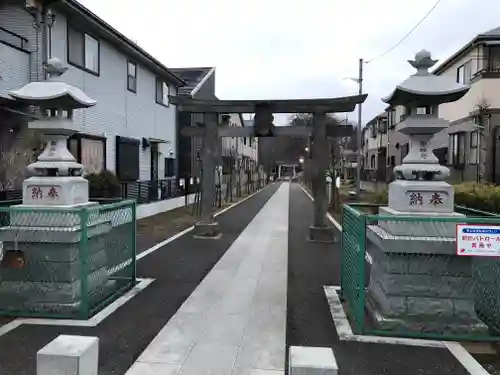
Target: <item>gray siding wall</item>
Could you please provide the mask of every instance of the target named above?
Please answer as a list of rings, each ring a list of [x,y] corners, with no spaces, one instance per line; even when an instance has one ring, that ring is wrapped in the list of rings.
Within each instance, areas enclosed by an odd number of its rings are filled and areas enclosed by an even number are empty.
[[[88,95],[97,101],[97,106],[84,110],[80,110],[75,113],[75,121],[83,133],[107,137],[107,169],[115,171],[115,163],[116,135],[138,139],[145,137],[151,137],[169,141],[170,144],[159,144],[159,178],[163,178],[165,174],[164,167],[164,158],[172,151],[176,156],[176,110],[174,105],[167,107],[157,104],[155,100],[155,76],[143,66],[137,64],[137,94],[127,91],[127,64],[128,58],[109,43],[100,39],[100,75],[96,76],[85,71],[68,64],[69,69],[59,80],[80,88]],[[67,63],[67,20],[65,16],[57,13],[56,22],[53,27],[51,44],[52,50],[52,57],[56,57]],[[140,146],[140,180],[150,180],[150,149],[143,150]],[[172,85],[170,89],[170,95],[177,95],[176,90]]]
[[[6,95],[9,90],[17,89],[28,83],[30,79],[30,54],[15,49],[0,42],[0,96]]]
[[[41,40],[40,33],[33,18],[26,10],[21,2],[18,4],[0,4],[0,26],[22,37],[26,38],[28,42],[25,47],[28,53],[22,52],[1,43],[0,57],[0,74],[2,78],[0,81],[0,93],[4,93],[8,90],[21,87],[30,81],[38,81],[43,79],[42,60],[41,51],[39,47]],[[4,39],[12,44],[17,45],[18,41],[16,38],[7,34],[0,34],[0,40]]]

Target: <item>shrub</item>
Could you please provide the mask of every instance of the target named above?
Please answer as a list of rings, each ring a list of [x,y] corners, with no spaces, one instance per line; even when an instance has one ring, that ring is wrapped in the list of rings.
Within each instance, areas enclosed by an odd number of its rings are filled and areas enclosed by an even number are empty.
[[[121,185],[118,179],[112,172],[107,170],[104,170],[99,173],[92,173],[85,176],[85,177],[89,182],[89,191],[90,197],[95,198],[113,198],[120,197],[121,193],[120,189]]]
[[[489,183],[475,184],[477,183],[466,182],[454,186],[455,204],[469,208],[494,213],[500,213],[500,187]],[[385,189],[374,192],[368,192],[364,194],[363,201],[376,204],[388,204],[388,190]]]
[[[492,213],[500,213],[500,187],[489,183],[475,184],[477,183],[463,183],[454,186],[455,190],[455,204]]]

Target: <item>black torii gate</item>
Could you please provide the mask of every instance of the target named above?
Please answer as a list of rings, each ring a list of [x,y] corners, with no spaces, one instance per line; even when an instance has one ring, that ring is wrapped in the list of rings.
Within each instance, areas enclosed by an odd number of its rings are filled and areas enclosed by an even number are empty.
[[[214,210],[212,204],[215,191],[215,169],[220,137],[274,137],[278,136],[297,137],[312,137],[311,150],[310,174],[313,178],[314,214],[314,220],[309,233],[309,239],[313,241],[332,242],[334,238],[332,229],[326,223],[327,204],[325,176],[324,172],[328,167],[328,137],[342,137],[352,134],[352,125],[338,125],[327,127],[326,122],[326,113],[353,112],[357,104],[363,103],[368,95],[360,95],[322,99],[262,100],[201,100],[176,96],[170,96],[170,103],[176,105],[179,111],[194,113],[204,113],[205,123],[197,127],[183,127],[182,136],[203,137],[202,164],[203,168],[202,185],[201,220],[195,225],[194,236],[204,238],[219,238],[221,234],[218,227],[218,223],[214,220]],[[313,126],[284,126],[276,127],[273,123],[274,118],[273,113],[312,113],[314,117]],[[254,113],[254,127],[231,127],[226,124],[218,124],[218,115],[232,113]]]

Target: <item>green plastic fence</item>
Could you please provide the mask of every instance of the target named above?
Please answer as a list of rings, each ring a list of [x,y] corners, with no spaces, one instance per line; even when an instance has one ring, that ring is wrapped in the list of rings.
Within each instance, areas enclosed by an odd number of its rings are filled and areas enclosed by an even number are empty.
[[[110,204],[97,204],[82,208],[44,208],[36,209],[19,206],[0,207],[0,239],[3,249],[3,257],[0,268],[0,315],[87,319],[136,284],[136,208],[134,201],[129,200]]]
[[[347,313],[355,333],[360,334],[462,341],[499,341],[500,332],[500,257],[458,256],[455,252],[456,224],[476,224],[500,226],[500,216],[485,212],[457,206],[455,211],[466,215],[462,217],[437,217],[395,216],[374,214],[378,207],[370,204],[351,204],[343,206],[342,231],[341,280],[341,295],[345,302]]]

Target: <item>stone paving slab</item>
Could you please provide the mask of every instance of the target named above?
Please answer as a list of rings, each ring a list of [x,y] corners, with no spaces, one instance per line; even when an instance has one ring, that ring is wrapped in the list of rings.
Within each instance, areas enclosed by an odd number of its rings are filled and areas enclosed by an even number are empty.
[[[261,375],[284,374],[285,364],[288,225],[289,183],[282,185],[274,195],[257,215],[172,318],[140,356],[136,364],[128,371],[127,375],[143,375],[143,370],[161,364],[173,374],[188,375],[216,374],[221,375]]]

